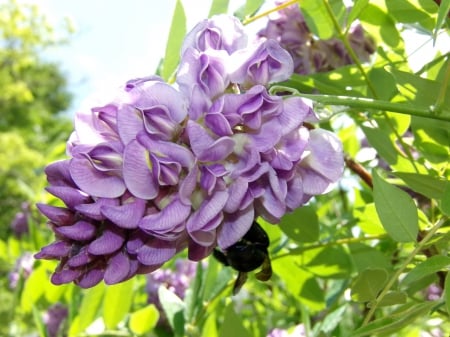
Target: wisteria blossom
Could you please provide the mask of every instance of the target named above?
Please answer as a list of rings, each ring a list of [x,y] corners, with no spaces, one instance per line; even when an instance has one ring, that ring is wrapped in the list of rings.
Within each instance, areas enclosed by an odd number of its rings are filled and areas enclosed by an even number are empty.
[[[155,75],[128,81],[120,93],[106,105],[76,115],[75,130],[67,144],[68,159],[50,164],[45,170],[49,184],[48,191],[62,201],[63,205],[58,206],[43,204],[38,205],[56,236],[56,240],[36,254],[37,258],[60,260],[52,279],[55,284],[74,282],[82,287],[91,287],[103,280],[108,284],[118,283],[139,274],[155,271],[179,252],[187,248],[189,260],[198,261],[208,256],[215,247],[225,249],[240,240],[258,216],[275,225],[287,213],[306,203],[312,196],[323,193],[343,172],[342,144],[333,133],[319,129],[310,130],[304,123],[315,123],[317,119],[310,102],[297,97],[270,95],[269,85],[289,78],[295,69],[292,57],[275,39],[248,45],[244,29],[236,18],[224,14],[201,22],[188,34],[182,48],[176,83],[170,85]]]
[[[258,32],[259,38],[263,41],[268,41],[275,40],[292,56],[294,65],[294,72],[302,75],[311,73],[329,71],[345,65],[354,64],[353,60],[341,40],[334,38],[323,40],[314,36],[309,28],[301,11],[301,7],[296,3],[271,14],[266,26]],[[364,31],[362,26],[358,22],[354,22],[348,31],[347,38],[353,51],[360,61],[367,62],[370,60],[370,56],[375,52],[375,44],[372,38]],[[275,3],[280,5],[286,2],[277,0]]]

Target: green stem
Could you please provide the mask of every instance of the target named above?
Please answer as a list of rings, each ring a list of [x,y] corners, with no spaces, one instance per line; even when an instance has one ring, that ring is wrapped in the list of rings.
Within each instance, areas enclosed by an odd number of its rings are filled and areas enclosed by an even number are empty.
[[[447,218],[444,217],[434,225],[424,238],[418,243],[416,247],[411,254],[409,254],[400,267],[392,276],[386,285],[377,297],[366,316],[362,324],[364,326],[369,323],[378,307],[378,305],[396,282],[400,276],[415,257],[424,247],[428,242],[434,235],[439,228],[446,222]]]
[[[384,235],[378,235],[359,237],[355,237],[339,239],[334,241],[326,242],[321,242],[313,244],[307,245],[290,250],[289,252],[278,255],[271,258],[272,261],[278,259],[293,255],[297,255],[301,254],[305,251],[318,248],[336,246],[334,245],[339,245],[355,243],[366,241],[383,239],[387,236],[383,234]]]
[[[339,106],[347,106],[353,108],[358,108],[366,110],[368,109],[372,109],[380,111],[386,111],[426,118],[450,122],[450,117],[439,115],[434,115],[432,107],[426,108],[414,106],[408,104],[398,103],[368,98],[336,95],[327,95],[305,94],[301,93],[294,89],[281,86],[271,86],[270,93],[291,91],[295,95],[313,100],[313,101],[325,104]]]
[[[255,21],[261,18],[268,16],[270,13],[275,12],[294,4],[298,2],[298,0],[291,0],[284,3],[269,10],[265,11],[261,13],[248,18],[245,18],[242,22],[243,25],[246,25]]]

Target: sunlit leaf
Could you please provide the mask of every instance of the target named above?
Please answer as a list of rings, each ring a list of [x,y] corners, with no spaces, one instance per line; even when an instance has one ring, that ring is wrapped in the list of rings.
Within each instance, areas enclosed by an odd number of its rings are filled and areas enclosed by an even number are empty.
[[[445,256],[441,255],[436,255],[426,259],[426,260],[422,262],[409,272],[403,280],[402,279],[401,286],[407,286],[411,283],[430,274],[432,274],[442,270],[448,269],[450,266],[450,257]]]
[[[342,278],[347,277],[350,275],[352,267],[350,257],[347,251],[346,251],[340,246],[336,246],[332,247],[323,247],[314,249],[310,249],[304,252],[300,259],[300,263],[310,272],[320,277],[329,278]]]
[[[353,301],[360,302],[368,302],[376,299],[377,296],[387,281],[388,275],[387,271],[384,269],[366,269],[361,273],[359,274],[351,288],[351,297]]]
[[[350,27],[354,20],[355,21],[357,19],[360,14],[365,8],[368,5],[369,1],[370,0],[356,0],[351,8],[350,13],[349,11],[348,19],[347,28]]]
[[[184,37],[186,33],[186,18],[183,6],[181,1],[177,0],[176,5],[172,19],[171,28],[170,26],[168,41],[167,41],[164,59],[162,66],[161,75],[164,79],[168,80],[172,75],[177,67],[180,59],[180,51]]]
[[[131,307],[133,296],[132,297],[133,292],[134,280],[128,280],[128,281],[113,285],[107,287],[105,293],[103,304],[103,317],[105,324],[107,328],[112,329],[116,327],[125,317],[129,312]]]
[[[377,99],[386,100],[388,101],[394,96],[398,93],[395,80],[393,76],[383,68],[372,68],[368,74],[370,80],[375,90],[376,96]]]
[[[105,286],[102,282],[96,286],[85,291],[81,304],[79,308],[78,314],[70,327],[69,332],[69,336],[77,336],[81,332],[83,332],[86,328],[92,324],[99,314],[99,309],[101,305],[105,291]]]
[[[280,225],[281,230],[289,237],[293,240],[297,242],[314,242],[318,240],[319,236],[319,226],[318,217],[314,209],[308,206],[297,208],[294,212],[285,214],[281,220]]]
[[[441,204],[441,208],[444,213],[448,216],[450,216],[450,184],[447,184],[446,188],[442,197]]]
[[[132,332],[138,335],[142,335],[152,330],[156,325],[160,316],[158,309],[156,308],[154,304],[150,304],[130,314],[129,326]]]
[[[375,207],[383,226],[391,237],[398,242],[410,242],[416,240],[418,232],[418,217],[416,205],[412,199],[407,193],[392,185],[384,181],[379,175],[375,169],[373,176],[374,188],[374,197]]]
[[[372,235],[379,235],[386,234],[386,231],[382,225],[379,218],[375,208],[375,203],[367,203],[365,206],[356,208],[354,210],[354,216],[357,220],[357,225],[362,229],[364,233]]]
[[[227,12],[229,4],[229,0],[213,0],[212,2],[208,16],[208,17],[212,17],[214,15],[225,13]]]
[[[321,39],[328,39],[332,37],[334,32],[334,27],[332,18],[331,18],[323,1],[311,0],[305,0],[301,2],[301,10],[304,16],[307,25],[311,32],[315,35]]]
[[[431,31],[434,27],[434,20],[432,16],[437,10],[437,5],[431,0],[397,0],[393,1],[386,1],[386,5],[390,14],[398,21],[404,23],[419,23],[422,27],[426,28]]]
[[[388,13],[384,11],[379,7],[369,2],[369,3],[360,14],[359,19],[364,22],[368,23],[376,27],[377,27],[378,33],[380,37],[385,43],[391,47],[395,48],[400,44],[401,40],[400,35],[395,25],[395,22],[392,17]]]

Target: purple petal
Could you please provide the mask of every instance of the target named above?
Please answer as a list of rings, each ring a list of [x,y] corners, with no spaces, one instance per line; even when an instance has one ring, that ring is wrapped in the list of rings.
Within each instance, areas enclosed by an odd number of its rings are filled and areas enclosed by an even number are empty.
[[[83,191],[93,196],[109,198],[113,198],[121,196],[125,191],[125,185],[121,177],[115,175],[111,175],[107,172],[105,172],[95,169],[90,160],[86,158],[71,159],[70,168],[71,176],[79,188]]]
[[[51,277],[51,282],[56,285],[59,285],[69,283],[75,280],[81,273],[81,271],[76,269],[62,269],[64,270],[56,271]]]
[[[219,191],[214,194],[209,200],[204,200],[199,209],[194,212],[189,218],[186,224],[187,232],[192,232],[204,229],[205,227],[209,227],[209,223],[219,214],[221,214],[228,198],[228,193],[225,191]]]
[[[140,263],[147,265],[155,265],[163,263],[167,261],[173,257],[176,253],[176,247],[173,242],[169,242],[156,239],[152,239],[144,245],[138,249],[138,253],[137,257]]]
[[[190,235],[193,241],[202,246],[207,247],[211,246],[216,240],[216,229],[211,229],[213,230],[203,231],[201,230],[190,232]],[[219,225],[220,221],[219,222],[216,227]],[[219,220],[222,220],[222,216],[221,219]]]
[[[103,278],[103,274],[104,274],[102,270],[95,268],[93,268],[78,278],[75,282],[78,285],[82,288],[90,288],[98,284]]]
[[[189,260],[194,261],[199,261],[210,255],[216,245],[214,244],[213,244],[209,246],[204,246],[200,245],[194,241],[190,240],[189,242],[188,255]]]
[[[54,230],[57,233],[69,239],[79,241],[85,241],[94,238],[96,231],[96,227],[92,224],[88,222],[84,221],[79,221],[74,224],[69,226],[65,226],[55,227]]]
[[[217,239],[218,244],[221,249],[226,249],[241,239],[247,233],[251,226],[255,218],[253,206],[249,206],[244,210],[230,214],[226,215],[220,230],[218,234]]]
[[[105,255],[110,254],[116,251],[121,248],[125,240],[123,230],[116,227],[108,227],[104,229],[104,230],[101,236],[96,239],[89,244],[88,251],[90,254],[97,255]]]
[[[69,267],[75,268],[84,266],[93,261],[94,257],[94,256],[89,254],[87,246],[83,246],[80,250],[78,254],[73,256],[69,259],[67,263]]]
[[[61,160],[50,164],[45,168],[45,172],[47,176],[47,180],[50,185],[57,186],[74,186],[74,183],[70,175],[69,166],[71,160]]]
[[[141,219],[145,212],[146,206],[146,201],[141,199],[136,198],[131,202],[116,206],[110,206],[106,205],[101,207],[101,213],[107,218],[115,224],[120,227],[130,229],[138,227],[138,223]]]
[[[145,216],[139,223],[139,227],[144,230],[150,233],[168,232],[172,230],[180,224],[182,224],[187,218],[191,212],[191,206],[183,204],[182,202],[176,199],[159,212]]]
[[[248,189],[248,183],[246,179],[239,177],[230,185],[228,191],[229,197],[225,206],[224,207],[224,211],[228,213],[233,213],[242,207],[242,201]]]
[[[56,241],[40,249],[42,250],[33,256],[37,259],[59,259],[63,257],[68,256],[72,248],[72,245],[67,242],[63,241]]]
[[[111,257],[105,270],[104,279],[105,283],[109,285],[114,284],[121,282],[125,280],[129,274],[130,270],[130,261],[128,257],[122,252],[118,252],[117,254]]]
[[[77,205],[75,208],[79,213],[83,215],[92,219],[98,220],[100,221],[105,219],[105,217],[101,212],[102,207],[107,206],[114,206],[119,205],[119,199],[115,198],[114,199],[108,198],[98,198],[95,203],[83,204]]]
[[[50,220],[54,223],[58,225],[69,225],[73,223],[74,219],[74,214],[66,208],[58,207],[40,203],[36,205],[40,212],[43,214]]]
[[[134,140],[126,146],[124,153],[124,163],[123,174],[125,183],[130,192],[135,196],[142,199],[149,200],[154,199],[157,195],[158,191],[158,187],[156,184],[149,166],[149,155],[146,149],[135,140]]]
[[[66,205],[67,207],[72,208],[79,204],[81,204],[89,202],[90,198],[88,195],[76,189],[71,187],[61,186],[50,186],[46,188],[48,192],[62,200]]]
[[[141,111],[132,105],[128,104],[123,104],[120,108],[118,112],[117,117],[118,130],[122,143],[126,145],[136,138],[137,133],[144,129],[142,111]]]
[[[192,194],[194,191],[196,187],[199,173],[198,165],[194,165],[192,169],[189,171],[187,175],[181,183],[180,185],[179,192],[180,201],[184,203],[186,205],[191,205],[191,200]]]

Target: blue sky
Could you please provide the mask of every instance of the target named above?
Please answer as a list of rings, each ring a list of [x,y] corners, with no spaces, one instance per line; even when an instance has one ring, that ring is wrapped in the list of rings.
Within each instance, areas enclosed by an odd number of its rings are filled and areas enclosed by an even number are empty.
[[[94,0],[63,1],[59,0],[22,0],[28,2],[37,3],[55,27],[61,26],[65,18],[69,18],[75,27],[75,33],[71,38],[68,46],[48,49],[45,53],[45,57],[60,63],[64,71],[70,79],[70,90],[76,95],[69,113],[73,115],[76,111],[81,109],[85,110],[95,105],[107,103],[114,96],[114,90],[127,80],[131,78],[146,76],[154,73],[159,61],[164,54],[167,37],[176,0],[157,1],[153,0]],[[183,0],[187,18],[188,29],[192,27],[197,21],[207,17],[211,0],[201,0],[202,5],[198,6],[199,0]]]

